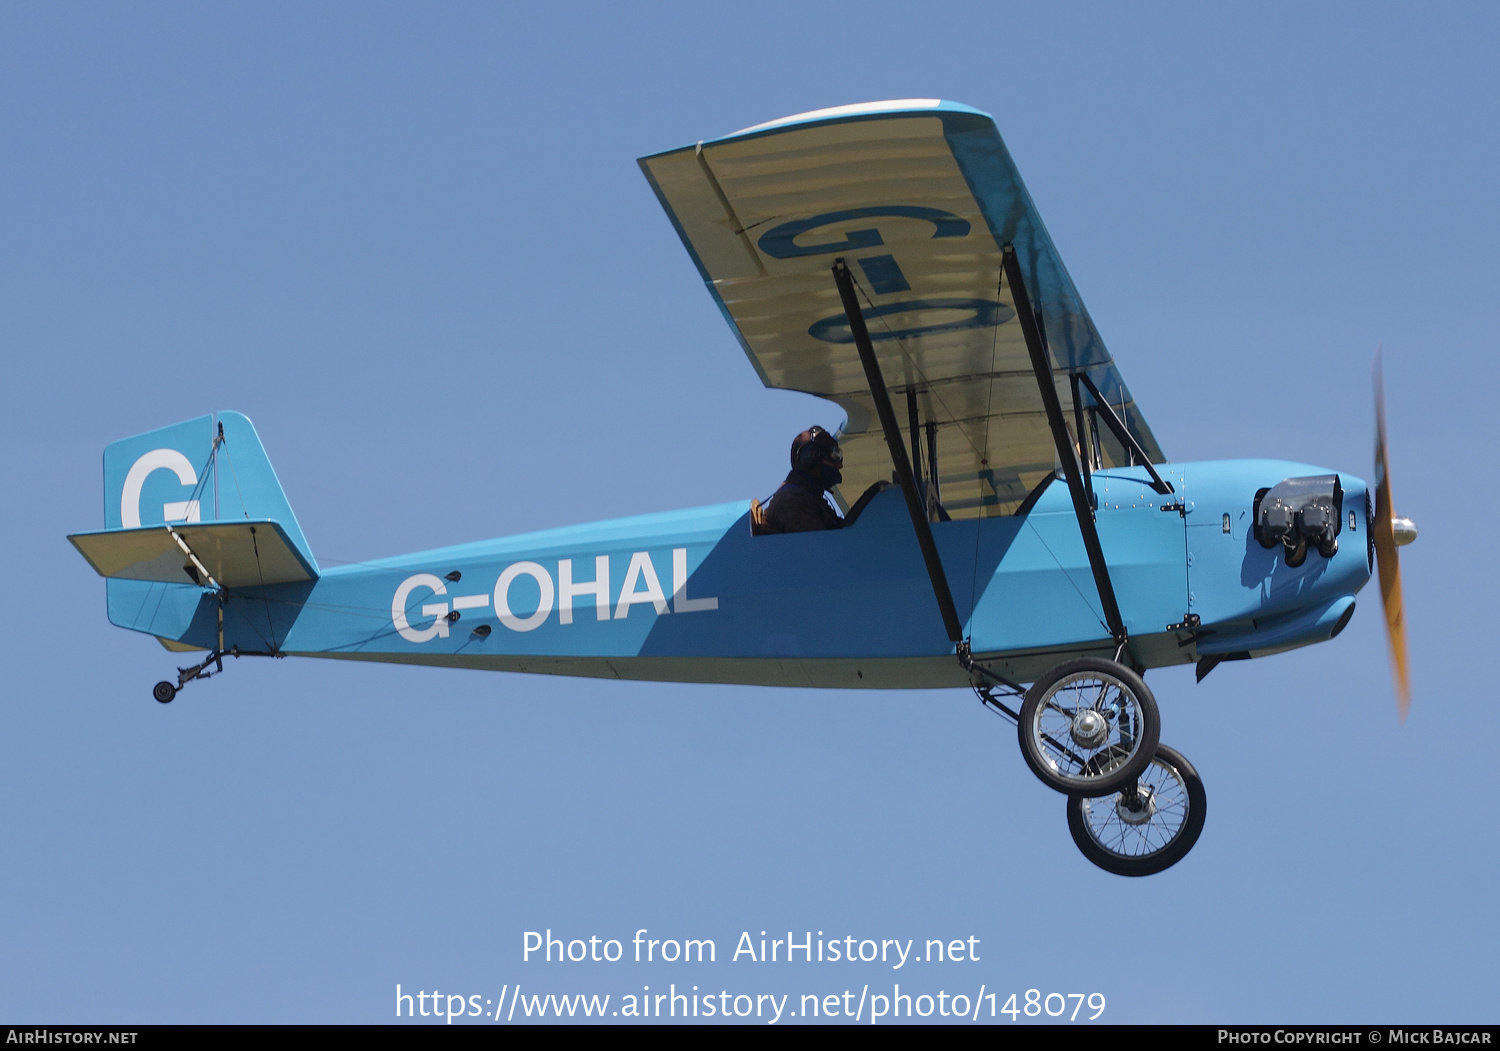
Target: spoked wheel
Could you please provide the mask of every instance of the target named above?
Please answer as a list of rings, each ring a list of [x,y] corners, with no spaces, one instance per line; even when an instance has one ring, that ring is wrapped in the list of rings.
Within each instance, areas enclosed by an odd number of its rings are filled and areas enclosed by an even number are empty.
[[[1070,661],[1053,668],[1028,690],[1019,713],[1018,730],[1022,754],[1030,768],[1044,783],[1058,791],[1077,796],[1100,796],[1131,784],[1148,766],[1159,741],[1160,724],[1156,701],[1141,677],[1121,664],[1095,657]]]
[[[1206,794],[1197,772],[1182,755],[1166,745],[1158,745],[1153,759],[1135,784],[1100,798],[1071,797],[1067,803],[1068,826],[1076,845],[1089,861],[1108,872],[1124,876],[1144,876],[1160,872],[1178,862],[1191,850],[1202,832],[1206,814]]]

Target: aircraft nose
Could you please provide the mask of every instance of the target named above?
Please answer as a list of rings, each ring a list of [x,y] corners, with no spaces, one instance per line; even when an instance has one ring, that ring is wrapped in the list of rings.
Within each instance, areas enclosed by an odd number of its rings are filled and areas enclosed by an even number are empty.
[[[1416,525],[1411,519],[1402,517],[1392,517],[1392,525],[1394,542],[1396,546],[1404,546],[1414,542],[1418,535],[1418,529]]]

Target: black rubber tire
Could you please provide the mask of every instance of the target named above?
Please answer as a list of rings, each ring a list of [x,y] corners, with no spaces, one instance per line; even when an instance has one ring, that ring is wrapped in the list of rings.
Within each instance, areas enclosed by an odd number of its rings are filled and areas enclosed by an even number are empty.
[[[177,692],[177,687],[169,681],[161,681],[156,684],[153,689],[153,696],[156,701],[163,704],[170,703],[174,698]]]
[[[1166,804],[1143,826],[1129,826],[1118,820],[1115,830],[1121,837],[1117,844],[1105,845],[1093,828],[1085,811],[1115,806],[1120,796],[1118,792],[1102,798],[1071,797],[1067,802],[1067,821],[1075,844],[1091,863],[1113,874],[1130,877],[1146,876],[1161,872],[1181,860],[1195,845],[1203,829],[1206,817],[1206,794],[1201,779],[1190,762],[1172,748],[1159,744],[1149,769],[1141,778],[1142,783],[1157,782]],[[1167,838],[1160,845],[1152,846],[1149,836],[1151,831]],[[1134,827],[1150,831],[1135,832]]]
[[[1027,691],[1019,712],[1018,735],[1022,756],[1034,774],[1052,789],[1069,795],[1096,796],[1111,793],[1134,781],[1145,770],[1156,750],[1160,732],[1160,717],[1154,697],[1140,676],[1122,664],[1101,658],[1081,658],[1053,667]],[[1050,741],[1037,738],[1046,733],[1039,721],[1048,718],[1057,724],[1062,711],[1053,699],[1073,683],[1092,681],[1117,687],[1121,695],[1130,697],[1141,725],[1128,741],[1121,739],[1117,723],[1106,740],[1097,748],[1085,749],[1052,733]],[[1101,774],[1101,759],[1109,765]],[[1073,768],[1061,770],[1059,762]]]

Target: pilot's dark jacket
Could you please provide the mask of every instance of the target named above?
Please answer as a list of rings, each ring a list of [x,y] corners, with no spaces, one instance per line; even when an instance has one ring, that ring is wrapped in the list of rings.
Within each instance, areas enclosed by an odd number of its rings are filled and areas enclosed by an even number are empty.
[[[793,469],[768,503],[763,531],[767,533],[788,533],[841,528],[845,524],[825,499],[823,487],[809,475],[798,469]]]

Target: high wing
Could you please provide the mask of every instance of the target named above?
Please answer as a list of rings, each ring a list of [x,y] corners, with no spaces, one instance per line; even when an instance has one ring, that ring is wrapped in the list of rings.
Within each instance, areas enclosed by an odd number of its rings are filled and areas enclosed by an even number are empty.
[[[801,114],[639,161],[710,290],[765,384],[826,397],[843,408],[844,494],[852,496],[891,473],[891,460],[830,267],[843,257],[857,281],[864,316],[898,415],[914,401],[921,432],[933,435],[942,505],[954,518],[1010,514],[1056,466],[1056,449],[1009,288],[1001,282],[1002,246],[1013,244],[1052,356],[1059,399],[1073,420],[1072,373],[1086,373],[1153,463],[1165,459],[1104,347],[989,115],[938,99],[863,104]],[[1095,461],[1104,467],[1128,464],[1134,455],[1105,428],[1089,427],[1100,439]],[[1080,397],[1085,413],[1095,406],[1086,388]]]

